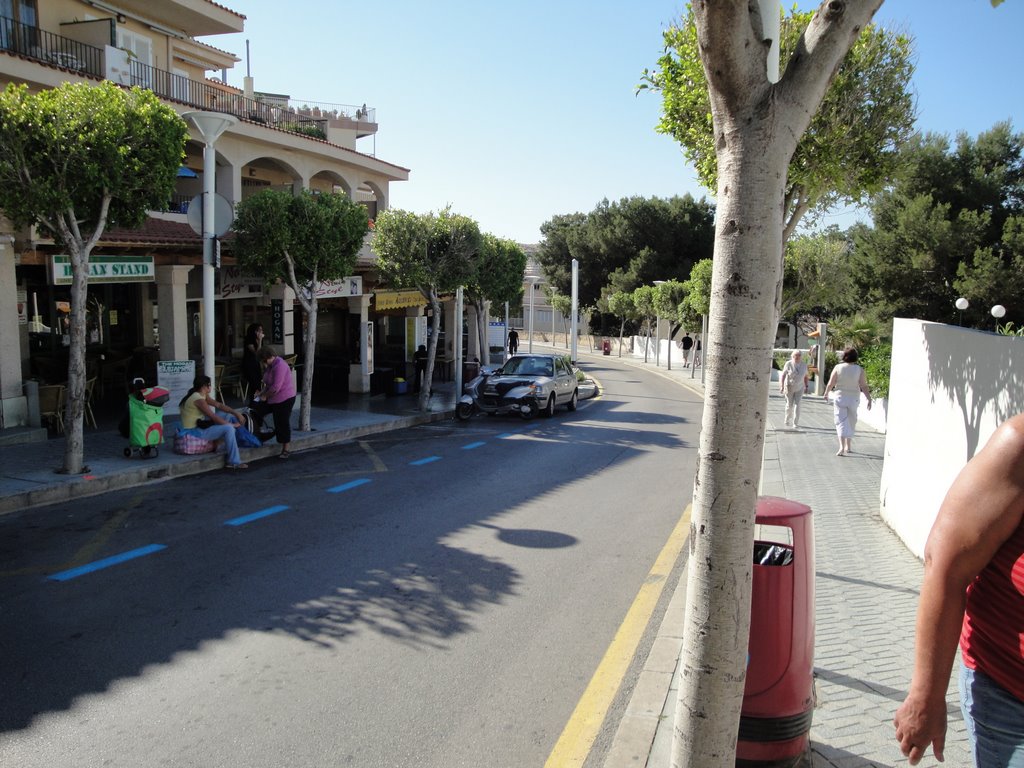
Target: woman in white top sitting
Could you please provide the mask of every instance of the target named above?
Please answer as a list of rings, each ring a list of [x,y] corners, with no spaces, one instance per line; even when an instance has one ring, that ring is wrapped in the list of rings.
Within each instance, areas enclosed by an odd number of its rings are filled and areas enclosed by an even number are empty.
[[[867,399],[867,409],[871,409],[872,400],[863,368],[856,363],[859,358],[857,351],[852,347],[847,347],[842,354],[842,361],[833,370],[823,396],[827,400],[830,392],[835,388],[837,395],[833,401],[835,423],[839,442],[838,456],[847,455],[852,452],[852,442],[857,422],[857,411],[860,399],[860,393],[863,392]]]
[[[192,388],[180,402],[180,414],[183,431],[206,440],[213,441],[223,440],[227,453],[227,469],[247,469],[248,465],[242,462],[237,443],[235,431],[241,424],[243,417],[237,411],[213,399],[211,395],[212,384],[210,378],[204,375],[195,376]]]

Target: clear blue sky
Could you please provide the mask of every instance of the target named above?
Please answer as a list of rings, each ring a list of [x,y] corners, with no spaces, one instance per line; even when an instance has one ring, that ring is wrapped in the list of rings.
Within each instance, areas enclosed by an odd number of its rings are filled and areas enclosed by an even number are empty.
[[[602,198],[711,194],[698,186],[676,143],[654,131],[660,111],[659,96],[633,93],[644,67],[653,67],[662,50],[662,30],[685,10],[683,0],[565,0],[497,2],[486,0],[389,0],[383,3],[249,0],[219,0],[247,17],[245,34],[206,38],[209,43],[243,58],[227,79],[240,88],[245,71],[245,39],[250,40],[250,61],[256,90],[287,94],[300,100],[376,107],[379,128],[375,143],[362,139],[359,149],[411,170],[409,181],[392,184],[392,206],[422,212],[446,207],[476,219],[484,231],[526,243],[540,241],[539,225],[557,214],[591,211]],[[919,130],[951,134],[963,131],[975,135],[1008,118],[1017,132],[1024,131],[1020,44],[1024,26],[1024,0],[1007,0],[995,10],[987,0],[887,0],[875,20],[909,33],[916,39]],[[846,216],[835,216],[835,223],[846,226]]]

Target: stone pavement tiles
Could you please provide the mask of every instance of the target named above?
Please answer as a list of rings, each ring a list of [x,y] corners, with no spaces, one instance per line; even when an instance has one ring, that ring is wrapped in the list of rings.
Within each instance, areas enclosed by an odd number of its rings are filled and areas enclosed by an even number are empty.
[[[768,429],[777,446],[787,497],[804,502],[814,509],[816,548],[816,631],[815,660],[817,703],[811,731],[813,766],[855,767],[907,765],[895,741],[892,716],[903,699],[912,673],[914,626],[923,566],[881,519],[878,511],[884,435],[862,426],[853,442],[854,455],[837,458],[831,406],[819,399],[804,403],[804,432],[777,430],[783,421],[782,397],[772,397],[768,413],[775,429]],[[965,767],[971,764],[954,678],[948,692],[949,727],[944,764]],[[931,752],[921,765],[938,765]]]

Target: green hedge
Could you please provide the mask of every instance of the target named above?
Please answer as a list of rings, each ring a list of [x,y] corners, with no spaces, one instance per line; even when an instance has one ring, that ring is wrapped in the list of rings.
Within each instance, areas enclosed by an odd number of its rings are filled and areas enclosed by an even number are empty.
[[[859,362],[864,369],[870,390],[874,398],[887,398],[889,390],[892,349],[891,343],[872,345],[861,352]]]

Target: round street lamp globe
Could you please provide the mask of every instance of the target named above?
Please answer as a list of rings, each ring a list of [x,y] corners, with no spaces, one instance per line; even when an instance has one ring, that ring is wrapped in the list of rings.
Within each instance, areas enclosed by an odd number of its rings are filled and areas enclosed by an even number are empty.
[[[955,307],[961,311],[966,310],[969,306],[969,301],[963,297],[959,297],[955,302]]]
[[[994,318],[999,319],[1005,316],[1006,312],[1005,307],[1001,305],[996,305],[991,308],[991,313]]]

